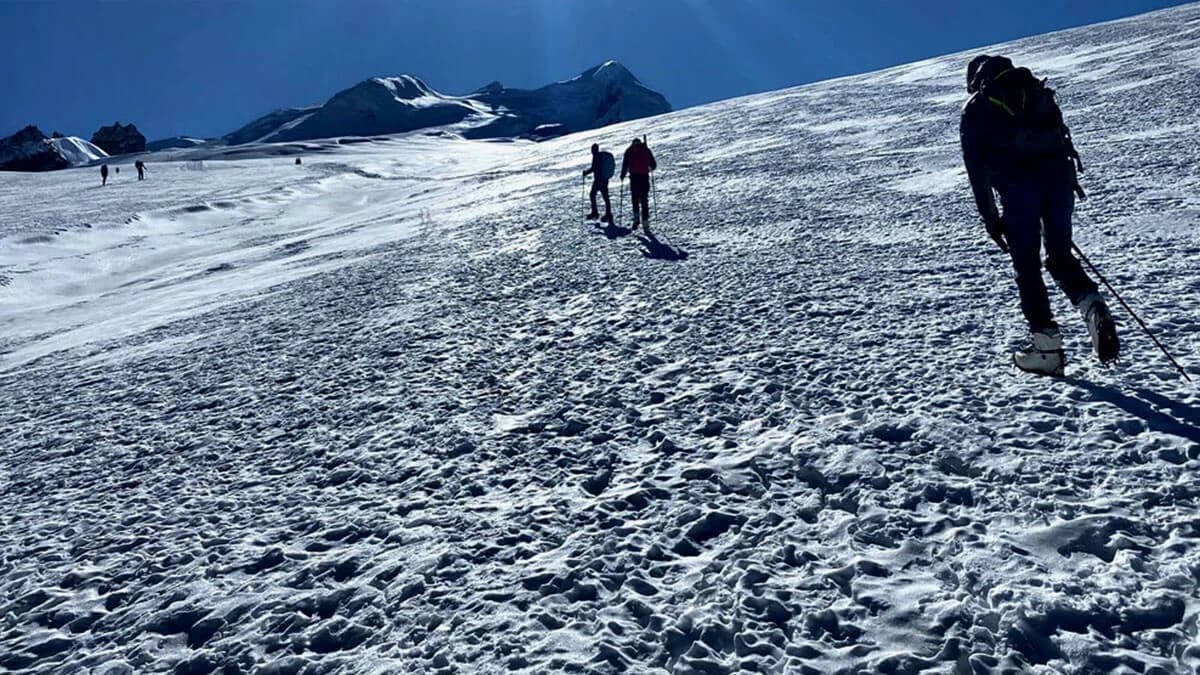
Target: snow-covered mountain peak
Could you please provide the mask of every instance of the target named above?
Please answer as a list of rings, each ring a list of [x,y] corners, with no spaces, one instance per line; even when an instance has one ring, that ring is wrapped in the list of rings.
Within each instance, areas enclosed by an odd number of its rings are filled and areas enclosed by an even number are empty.
[[[370,78],[338,93],[316,109],[283,110],[264,117],[225,137],[229,139],[275,142],[346,136],[375,136],[438,128],[472,138],[489,138],[531,136],[537,128],[550,124],[568,131],[579,131],[668,112],[672,109],[664,97],[639,82],[628,69],[615,61],[607,61],[571,79],[532,90],[506,88],[497,80],[465,96],[446,96],[411,74]]]
[[[37,127],[30,125],[11,136],[0,140],[0,170],[33,171],[43,171],[61,169],[85,164],[109,156],[106,152],[88,141],[78,137],[57,135],[48,139]]]
[[[399,76],[371,78],[359,86],[373,84],[383,86],[398,100],[409,100],[433,96],[440,97],[439,93],[433,90],[420,79],[411,75],[405,74]]]
[[[78,166],[87,164],[109,156],[104,150],[87,140],[73,136],[50,138],[48,143],[73,166]]]
[[[493,81],[488,84],[478,89],[472,93],[479,94],[498,94],[504,90],[504,85],[499,81]]]
[[[622,64],[614,60],[608,60],[601,64],[585,70],[573,80],[589,80],[618,83],[638,83],[637,78]]]

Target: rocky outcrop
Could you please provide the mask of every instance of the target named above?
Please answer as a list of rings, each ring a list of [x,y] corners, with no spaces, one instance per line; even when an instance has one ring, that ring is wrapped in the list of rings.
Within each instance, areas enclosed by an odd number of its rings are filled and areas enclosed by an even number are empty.
[[[0,170],[11,171],[47,171],[66,168],[71,164],[56,149],[42,131],[35,126],[30,125],[13,135],[0,140]]]
[[[102,127],[94,133],[90,141],[110,155],[117,155],[144,152],[146,148],[146,137],[139,132],[134,124],[122,125],[117,121],[113,125]]]

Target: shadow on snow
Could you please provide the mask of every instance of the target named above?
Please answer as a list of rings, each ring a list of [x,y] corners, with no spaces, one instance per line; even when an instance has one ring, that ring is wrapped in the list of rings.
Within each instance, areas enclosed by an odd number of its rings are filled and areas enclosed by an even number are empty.
[[[1065,378],[1072,384],[1088,392],[1098,400],[1108,402],[1145,421],[1148,429],[1180,437],[1200,445],[1200,409],[1141,388],[1134,388],[1132,396],[1110,386],[1072,378]]]
[[[619,239],[632,233],[632,229],[624,228],[612,223],[602,223],[592,223],[595,229],[611,240]]]
[[[689,256],[688,252],[669,243],[664,243],[658,239],[654,233],[650,232],[643,236],[639,235],[638,240],[641,245],[641,250],[644,257],[654,259],[670,261],[682,261],[687,260]]]

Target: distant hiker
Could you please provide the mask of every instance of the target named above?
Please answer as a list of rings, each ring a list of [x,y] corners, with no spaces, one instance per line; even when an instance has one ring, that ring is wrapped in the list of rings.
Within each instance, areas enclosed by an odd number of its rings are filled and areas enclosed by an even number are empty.
[[[1099,361],[1106,364],[1116,360],[1120,351],[1114,323],[1095,282],[1086,273],[1072,252],[1072,216],[1076,195],[1084,197],[1076,176],[1083,168],[1052,91],[1026,68],[1016,68],[1007,57],[980,55],[969,61],[966,88],[971,95],[962,112],[960,134],[963,156],[976,204],[988,234],[1012,259],[1023,312],[1032,334],[1031,345],[1013,354],[1015,366],[1027,372],[1062,376],[1066,364],[1061,335],[1053,316],[1041,271],[1040,249],[1043,238],[1046,246],[1046,269],[1083,316]],[[997,208],[993,191],[999,193],[1002,213]]]
[[[100,172],[102,180],[102,186],[106,184],[109,172],[108,164],[102,164],[100,168]]]
[[[297,157],[295,160],[294,164],[297,166],[303,165],[300,157]]]
[[[119,175],[120,171],[120,167],[119,166],[115,166],[117,167],[114,167],[114,173],[115,175]]]
[[[635,138],[624,153],[621,174],[621,181],[629,174],[634,216],[634,228],[643,223],[648,232],[650,214],[649,205],[650,185],[650,173],[657,168],[656,161],[648,146],[640,139]]]
[[[599,217],[596,199],[597,193],[602,194],[606,209],[605,215],[600,218],[601,222],[612,223],[612,215],[608,184],[615,171],[615,157],[607,151],[601,151],[598,144],[592,144],[591,149],[591,166],[583,171],[583,176],[594,175],[590,193],[591,212],[585,217],[590,220],[594,220]]]
[[[139,181],[144,180],[145,174],[145,163],[141,160],[135,160],[135,168],[137,171]]]

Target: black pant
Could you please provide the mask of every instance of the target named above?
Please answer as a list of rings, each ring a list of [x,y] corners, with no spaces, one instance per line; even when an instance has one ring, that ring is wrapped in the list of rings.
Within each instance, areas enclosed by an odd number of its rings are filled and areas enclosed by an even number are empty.
[[[608,183],[608,179],[594,178],[590,193],[591,211],[593,214],[597,213],[597,208],[596,197],[597,193],[602,194],[606,209],[606,214],[611,214],[611,207]]]
[[[630,174],[630,185],[635,219],[638,215],[640,205],[640,210],[641,218],[646,219],[650,217],[649,201],[650,191],[650,179],[649,175],[642,175]]]
[[[1088,294],[1097,292],[1097,285],[1086,273],[1072,252],[1072,215],[1075,197],[1073,171],[1057,168],[1008,181],[999,189],[1007,235],[1023,312],[1033,333],[1054,325],[1047,290],[1041,272],[1040,250],[1044,241],[1046,253],[1046,267],[1057,284],[1073,304],[1077,304]]]

